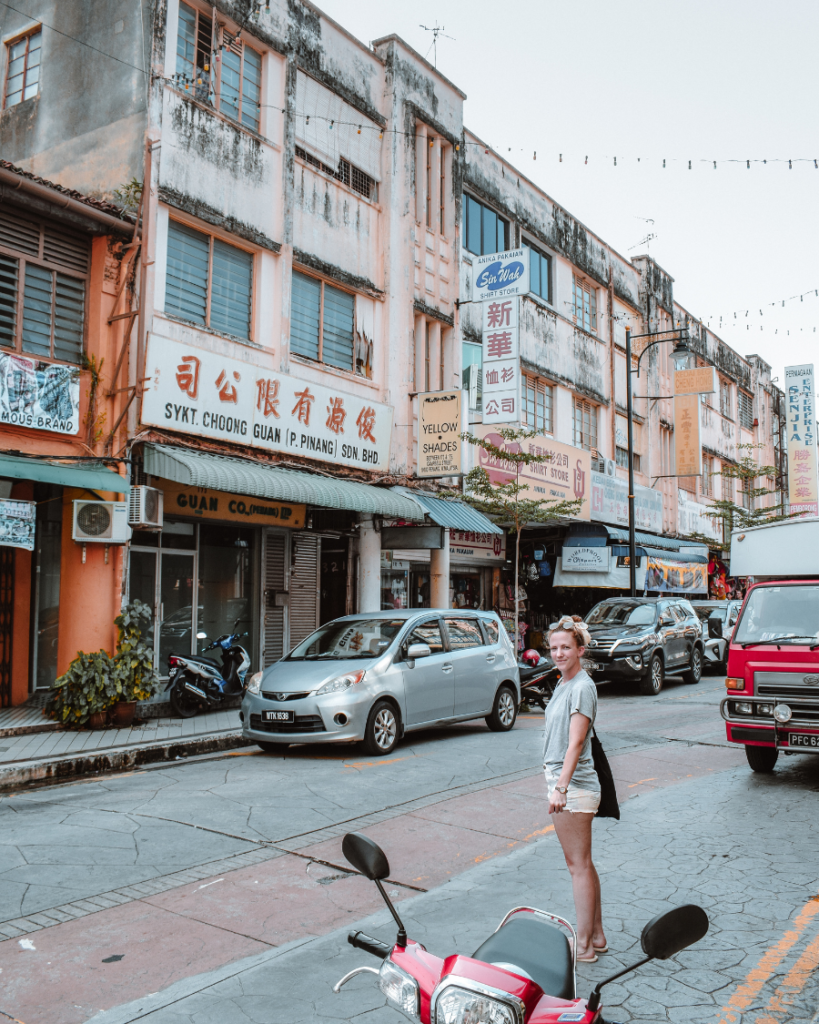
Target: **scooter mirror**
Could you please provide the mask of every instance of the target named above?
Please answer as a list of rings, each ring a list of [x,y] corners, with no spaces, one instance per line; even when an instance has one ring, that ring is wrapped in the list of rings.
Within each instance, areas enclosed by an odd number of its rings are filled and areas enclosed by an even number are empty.
[[[197,639],[206,639],[208,638],[206,633],[204,632],[198,632],[197,635]]]
[[[650,958],[665,960],[703,938],[709,927],[709,920],[704,910],[697,905],[685,905],[655,916],[644,928],[641,935],[641,946],[646,955]]]
[[[362,834],[353,832],[346,834],[343,840],[342,847],[343,854],[350,864],[368,879],[372,881],[384,879],[389,875],[389,865],[386,855],[375,842]]]

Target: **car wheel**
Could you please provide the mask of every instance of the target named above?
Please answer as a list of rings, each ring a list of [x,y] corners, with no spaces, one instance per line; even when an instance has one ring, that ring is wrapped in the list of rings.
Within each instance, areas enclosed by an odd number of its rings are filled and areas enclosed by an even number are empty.
[[[688,669],[682,675],[684,682],[690,684],[696,684],[700,682],[702,674],[702,653],[699,647],[695,646],[692,651],[690,665]]]
[[[511,730],[515,723],[518,710],[514,692],[508,685],[503,685],[497,691],[491,712],[485,719],[486,723],[491,730],[499,732]]]
[[[754,772],[761,773],[772,773],[778,758],[778,751],[776,748],[746,745],[745,750],[747,760],[750,767]]]
[[[255,741],[257,746],[260,747],[263,752],[273,754],[283,754],[288,744],[265,741]]]
[[[394,706],[387,701],[377,701],[371,710],[366,727],[363,745],[367,753],[378,756],[390,753],[398,743],[399,727],[398,718]]]
[[[649,664],[648,672],[644,675],[640,681],[640,690],[643,695],[656,695],[661,691],[664,680],[664,667],[662,657],[658,654],[654,654]]]
[[[199,712],[199,703],[188,696],[178,683],[172,687],[170,694],[170,701],[171,707],[175,714],[184,719],[193,717]]]

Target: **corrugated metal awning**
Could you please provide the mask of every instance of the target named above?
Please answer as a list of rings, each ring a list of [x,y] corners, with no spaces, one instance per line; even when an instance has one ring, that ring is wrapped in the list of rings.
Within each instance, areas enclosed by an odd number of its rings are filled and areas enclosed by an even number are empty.
[[[109,469],[93,463],[75,464],[48,461],[47,457],[22,457],[7,455],[0,455],[0,477],[40,482],[101,492],[128,494],[130,489],[128,480]]]
[[[690,549],[682,549],[678,552],[673,552],[666,550],[646,547],[645,551],[651,559],[675,562],[682,564],[708,564],[708,557]]]
[[[147,474],[191,486],[205,487],[263,498],[306,504],[322,508],[341,509],[418,521],[423,521],[424,511],[416,501],[393,490],[349,480],[331,478],[268,464],[164,445],[146,444],[144,450],[144,467]]]
[[[635,536],[636,542],[649,547],[660,548],[670,551],[678,552],[680,548],[680,541],[670,538],[654,535],[639,531],[635,531]],[[628,530],[621,529],[616,527],[605,525],[605,528],[610,538],[620,542],[628,543],[629,537]]]
[[[444,499],[428,493],[395,486],[394,491],[408,496],[420,504],[422,508],[436,524],[456,530],[495,534],[503,534],[503,530],[482,513],[475,509],[467,503],[454,499]]]

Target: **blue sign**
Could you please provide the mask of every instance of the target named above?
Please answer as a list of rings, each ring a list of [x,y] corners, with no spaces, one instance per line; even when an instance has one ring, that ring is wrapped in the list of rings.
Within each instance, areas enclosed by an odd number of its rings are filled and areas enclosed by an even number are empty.
[[[529,291],[529,249],[518,249],[505,252],[473,257],[472,264],[473,281],[472,294],[472,301],[485,301],[500,297],[524,294]]]

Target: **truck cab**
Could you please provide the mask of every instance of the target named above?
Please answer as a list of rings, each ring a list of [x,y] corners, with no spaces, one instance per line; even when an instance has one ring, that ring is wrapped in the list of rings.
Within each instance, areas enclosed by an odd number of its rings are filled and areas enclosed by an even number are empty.
[[[819,517],[801,517],[733,532],[731,547],[731,570],[733,575],[754,577],[754,584],[749,589],[730,639],[728,658],[727,694],[721,705],[729,742],[744,744],[750,768],[758,772],[772,772],[780,753],[819,752]]]

